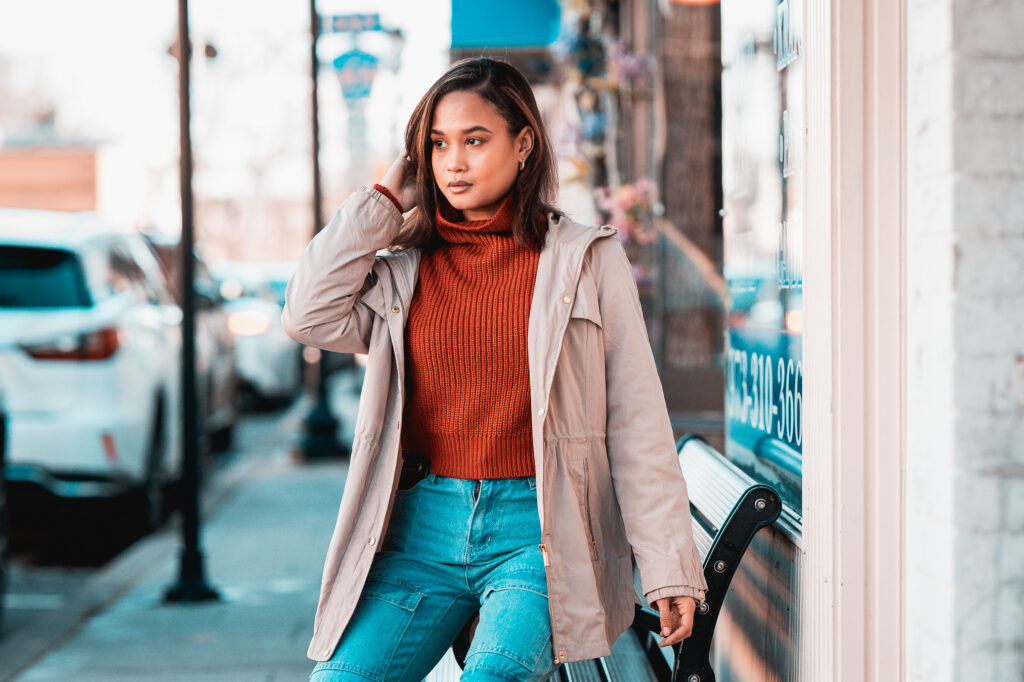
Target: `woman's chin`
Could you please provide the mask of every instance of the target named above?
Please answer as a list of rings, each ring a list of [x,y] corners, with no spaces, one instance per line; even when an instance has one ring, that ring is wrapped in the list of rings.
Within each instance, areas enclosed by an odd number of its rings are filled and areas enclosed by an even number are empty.
[[[478,202],[471,197],[461,194],[456,195],[452,194],[445,194],[445,196],[452,208],[460,211],[467,210],[474,210],[476,207]]]

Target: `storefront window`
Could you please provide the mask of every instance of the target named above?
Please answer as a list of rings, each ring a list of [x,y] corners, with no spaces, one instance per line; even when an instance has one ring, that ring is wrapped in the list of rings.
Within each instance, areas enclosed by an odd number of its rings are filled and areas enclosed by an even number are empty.
[[[790,0],[765,0],[755,3],[723,3],[722,8],[722,115],[724,220],[724,271],[729,291],[725,409],[726,415],[726,452],[730,459],[758,479],[776,485],[791,508],[801,510],[803,378],[802,337],[804,325],[802,300],[803,170],[803,86],[800,12],[790,10]]]

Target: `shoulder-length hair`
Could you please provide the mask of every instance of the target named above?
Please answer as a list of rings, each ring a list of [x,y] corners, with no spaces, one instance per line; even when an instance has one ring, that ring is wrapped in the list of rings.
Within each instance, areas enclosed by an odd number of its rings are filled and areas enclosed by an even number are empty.
[[[430,130],[437,104],[446,94],[457,91],[474,92],[495,106],[508,125],[508,131],[514,137],[526,126],[533,130],[534,146],[511,190],[514,194],[513,235],[520,246],[536,250],[542,249],[547,228],[547,214],[563,215],[554,205],[558,184],[556,165],[552,148],[531,87],[525,77],[508,62],[483,57],[462,60],[456,63],[432,85],[416,106],[407,124],[405,135],[405,149],[416,175],[417,198],[415,211],[411,214],[389,250],[396,252],[417,246],[431,252],[442,243],[434,228],[435,215],[440,202],[444,211],[452,210],[438,187],[432,170]]]

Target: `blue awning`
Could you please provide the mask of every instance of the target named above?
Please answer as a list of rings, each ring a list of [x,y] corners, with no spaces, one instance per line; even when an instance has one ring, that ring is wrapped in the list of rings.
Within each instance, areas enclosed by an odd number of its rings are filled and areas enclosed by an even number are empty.
[[[519,48],[548,46],[558,38],[562,10],[557,0],[452,0],[452,48]]]

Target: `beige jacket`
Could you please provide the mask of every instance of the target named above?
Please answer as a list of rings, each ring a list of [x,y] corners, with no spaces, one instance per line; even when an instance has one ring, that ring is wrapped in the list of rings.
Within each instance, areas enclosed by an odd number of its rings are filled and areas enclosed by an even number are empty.
[[[540,259],[529,317],[528,352],[537,490],[555,655],[562,662],[608,656],[612,642],[633,622],[634,605],[633,556],[649,603],[663,596],[689,595],[702,602],[706,588],[700,557],[693,543],[687,492],[678,463],[664,397],[646,331],[632,269],[613,227],[590,227],[553,217]],[[309,657],[317,661],[330,658],[355,608],[375,553],[380,549],[393,503],[401,464],[399,440],[404,397],[404,325],[417,280],[420,250],[376,254],[395,239],[404,218],[390,201],[374,189],[362,188],[346,200],[330,223],[309,243],[287,288],[283,324],[290,336],[305,344],[334,351],[368,354],[350,463],[336,526],[326,560]]]

